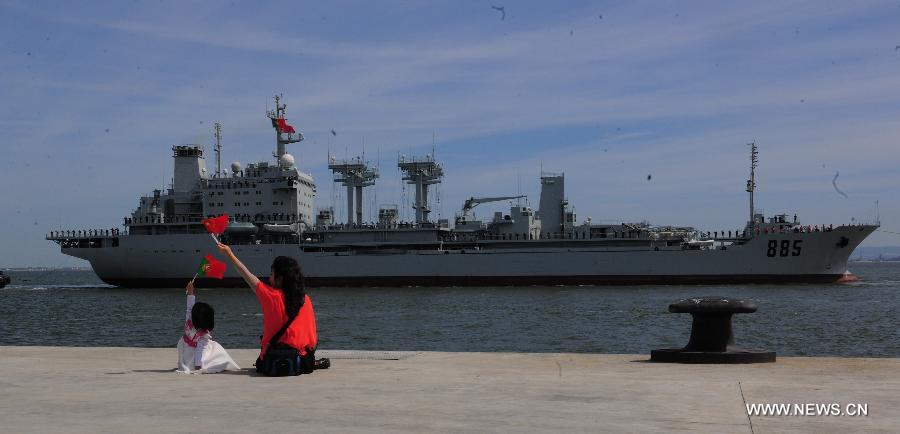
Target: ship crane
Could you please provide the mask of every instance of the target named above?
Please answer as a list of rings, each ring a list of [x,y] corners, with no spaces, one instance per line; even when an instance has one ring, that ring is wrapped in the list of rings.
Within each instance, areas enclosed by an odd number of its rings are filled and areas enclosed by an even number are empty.
[[[471,197],[465,201],[462,210],[463,220],[470,220],[474,218],[471,213],[471,210],[479,204],[493,202],[523,198],[528,197],[525,195],[520,195],[516,196],[490,197],[483,198],[479,198]]]

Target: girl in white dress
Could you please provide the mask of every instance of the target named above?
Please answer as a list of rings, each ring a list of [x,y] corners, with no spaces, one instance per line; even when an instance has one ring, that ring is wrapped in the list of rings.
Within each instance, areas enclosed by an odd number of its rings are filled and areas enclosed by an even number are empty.
[[[210,332],[214,327],[214,310],[208,303],[195,303],[193,279],[186,287],[187,301],[183,336],[177,343],[179,357],[177,371],[183,373],[215,373],[227,370],[240,370],[240,367],[232,359],[221,345],[212,339]]]

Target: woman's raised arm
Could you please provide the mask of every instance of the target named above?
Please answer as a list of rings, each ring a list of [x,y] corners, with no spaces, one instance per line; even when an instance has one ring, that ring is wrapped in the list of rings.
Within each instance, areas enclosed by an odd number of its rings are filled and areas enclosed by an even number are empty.
[[[226,256],[234,265],[236,269],[253,291],[256,291],[257,285],[260,281],[255,275],[251,273],[241,261],[234,254],[229,246],[221,243],[217,243],[217,247],[220,253]]]

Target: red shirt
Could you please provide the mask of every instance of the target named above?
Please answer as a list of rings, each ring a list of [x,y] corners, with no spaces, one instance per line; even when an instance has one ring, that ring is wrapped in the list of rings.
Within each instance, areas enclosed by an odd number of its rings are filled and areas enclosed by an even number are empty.
[[[255,291],[263,312],[264,329],[260,357],[262,359],[271,338],[278,332],[288,319],[285,309],[284,296],[282,291],[273,288],[260,281],[257,286]],[[315,348],[317,344],[317,336],[315,316],[310,298],[307,295],[298,315],[279,340],[279,342],[289,345],[299,351],[301,355],[305,355],[307,347]]]

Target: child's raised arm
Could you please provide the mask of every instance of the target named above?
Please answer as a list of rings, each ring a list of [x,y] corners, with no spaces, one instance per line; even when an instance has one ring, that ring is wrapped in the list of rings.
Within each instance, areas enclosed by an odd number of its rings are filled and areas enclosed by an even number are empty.
[[[217,243],[217,247],[220,253],[226,256],[234,265],[236,269],[241,275],[252,290],[256,290],[257,285],[260,281],[255,275],[251,273],[241,261],[234,254],[229,246],[221,243]]]
[[[194,292],[194,283],[192,279],[186,286],[185,290],[187,297],[186,309],[185,318],[186,322],[191,319],[191,312],[193,305],[195,301]]]

